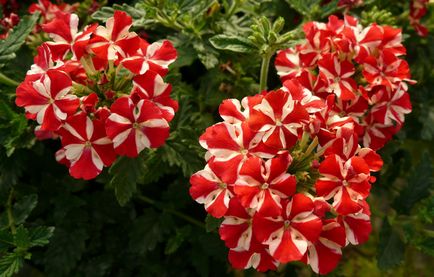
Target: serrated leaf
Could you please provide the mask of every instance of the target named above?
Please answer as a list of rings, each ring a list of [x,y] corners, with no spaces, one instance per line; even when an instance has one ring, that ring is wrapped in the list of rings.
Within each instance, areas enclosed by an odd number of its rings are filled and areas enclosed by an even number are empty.
[[[43,246],[49,243],[49,240],[52,236],[55,228],[53,227],[39,226],[38,227],[29,229],[30,246],[32,247],[37,246]]]
[[[207,233],[208,232],[212,232],[217,231],[221,224],[224,219],[222,218],[216,218],[212,216],[209,214],[207,214],[205,221],[205,225]]]
[[[429,191],[432,187],[434,183],[432,175],[433,173],[432,159],[426,150],[422,155],[420,162],[416,167],[411,173],[407,179],[407,185],[400,193],[399,197],[394,200],[393,207],[400,213],[405,214],[409,214],[415,203],[424,198],[430,196]]]
[[[16,232],[14,235],[14,243],[17,247],[18,248],[25,249],[29,248],[30,244],[30,241],[29,232],[24,226],[20,225],[16,230]]]
[[[5,62],[14,58],[15,58],[15,53],[22,45],[25,41],[25,39],[30,33],[39,17],[39,13],[35,13],[34,15],[22,17],[19,23],[8,36],[5,40],[0,40],[0,68],[4,66]]]
[[[24,258],[16,253],[9,253],[5,255],[0,259],[0,277],[10,277],[17,273],[23,265],[24,261]]]
[[[377,251],[377,264],[380,269],[385,270],[389,269],[396,266],[400,264],[404,256],[405,246],[398,233],[392,227],[388,221],[386,217],[383,221],[382,228],[380,234],[379,243]]]
[[[252,44],[249,40],[242,37],[236,36],[231,36],[220,34],[222,35],[217,35],[210,38],[209,40],[213,47],[220,50],[226,50],[239,53],[252,53],[256,51],[257,50],[254,44]]]
[[[110,168],[109,172],[112,176],[109,186],[114,189],[116,198],[121,206],[125,205],[136,191],[138,183],[142,177],[144,170],[144,165],[143,160],[140,157],[136,158],[120,157]]]

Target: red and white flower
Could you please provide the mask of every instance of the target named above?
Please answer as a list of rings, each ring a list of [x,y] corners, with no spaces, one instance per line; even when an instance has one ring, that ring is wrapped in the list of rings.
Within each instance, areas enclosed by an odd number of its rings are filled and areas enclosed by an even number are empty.
[[[174,100],[170,97],[171,90],[172,88],[171,84],[165,83],[163,79],[160,75],[153,71],[147,71],[142,75],[138,75],[133,78],[133,83],[134,87],[131,95],[138,94],[140,98],[149,100],[155,103],[160,109],[164,118],[169,122],[173,119],[175,113],[178,109],[178,102]]]
[[[151,101],[144,99],[139,100],[137,103],[134,103],[131,98],[126,96],[118,99],[111,105],[111,113],[106,122],[106,131],[109,138],[112,139],[114,148],[117,154],[132,157],[137,157],[140,152],[146,148],[155,148],[161,146],[165,141],[169,134],[169,125],[162,115],[160,109]]]
[[[103,122],[96,120],[91,120],[84,112],[79,114],[69,117],[60,131],[62,144],[64,151],[64,157],[63,159],[61,153],[56,154],[56,158],[60,161],[66,158],[70,164],[69,169],[70,174],[75,178],[81,178],[87,180],[95,178],[102,170],[104,166],[110,166],[114,161],[116,156],[113,147],[112,141],[106,135]]]
[[[322,176],[317,181],[315,185],[316,192],[318,196],[322,196],[326,199],[334,198],[333,207],[340,214],[349,214],[361,211],[363,207],[360,203],[368,196],[371,186],[369,182],[370,172],[369,166],[368,166],[363,158],[355,156],[346,161],[337,155],[330,155],[320,164],[319,171]]]
[[[326,82],[327,86],[326,90],[327,92],[337,94],[335,95],[343,100],[350,100],[356,98],[356,85],[355,81],[351,77],[354,75],[355,71],[354,65],[346,60],[340,61],[337,55],[326,54],[318,62],[320,78]]]
[[[354,245],[362,244],[368,240],[372,229],[372,226],[370,220],[370,212],[368,204],[364,200],[363,205],[363,209],[361,212],[344,216],[339,216],[338,220],[345,228],[347,243],[350,243]]]
[[[332,219],[328,219],[323,221],[323,228],[318,240],[314,243],[309,245],[308,249],[307,262],[311,267],[314,272],[318,274],[324,275],[329,273],[336,267],[340,260],[342,255],[342,249],[346,244],[346,239],[345,228],[340,225],[339,223]]]
[[[309,119],[309,115],[306,110],[299,102],[294,100],[289,93],[282,90],[273,91],[264,96],[261,103],[253,107],[250,111],[248,122],[251,129],[258,132],[262,132],[264,135],[262,140],[267,146],[279,149],[292,147],[295,143],[298,137],[298,132],[301,128],[303,123],[307,122]]]
[[[258,214],[255,215],[253,221],[253,231],[258,241],[269,246],[270,254],[277,260],[283,263],[300,260],[303,257],[307,250],[309,242],[314,242],[318,239],[322,229],[322,223],[320,218],[313,214],[314,208],[314,203],[308,196],[298,193],[293,196],[291,200],[282,200],[281,206],[283,207],[281,216],[276,218],[268,217],[263,217]]]
[[[254,268],[260,272],[264,272],[270,270],[276,270],[279,262],[272,257],[269,252],[266,246],[258,242],[253,238],[249,250],[237,249],[230,249],[228,256],[229,261],[234,269],[243,269]]]
[[[33,82],[28,81],[23,83],[18,87],[16,92],[17,96],[16,101],[16,105],[25,108],[29,118],[35,119],[41,125],[41,129],[54,131],[58,129],[67,117],[75,113],[79,105],[79,98],[71,93],[72,82],[69,76],[64,72],[56,70],[50,70],[38,80]]]
[[[227,174],[225,167],[218,164],[212,158],[204,169],[192,175],[190,179],[190,194],[199,204],[204,204],[206,211],[216,218],[220,218],[225,215],[228,210],[230,199],[233,195],[229,188],[232,186],[236,179],[236,173],[231,174]]]
[[[110,61],[114,61],[120,58],[136,52],[139,46],[140,40],[136,33],[129,32],[129,29],[132,25],[132,18],[122,11],[114,11],[114,16],[108,19],[105,26],[98,26],[94,32],[93,36],[90,40],[90,50],[95,54],[97,58],[104,62]]]
[[[286,172],[292,160],[288,153],[283,153],[276,157],[263,162],[259,157],[250,157],[242,166],[239,173],[239,177],[234,187],[234,191],[243,207],[253,209],[265,217],[274,217],[279,216],[282,212],[281,199],[285,199],[293,195],[296,189],[296,177]]]
[[[140,40],[140,46],[136,53],[131,53],[128,57],[124,58],[121,62],[123,66],[135,74],[143,74],[149,70],[154,71],[163,76],[167,74],[168,68],[170,64],[174,62],[177,56],[176,50],[170,41],[165,40],[161,42],[155,42],[150,44],[143,40]]]

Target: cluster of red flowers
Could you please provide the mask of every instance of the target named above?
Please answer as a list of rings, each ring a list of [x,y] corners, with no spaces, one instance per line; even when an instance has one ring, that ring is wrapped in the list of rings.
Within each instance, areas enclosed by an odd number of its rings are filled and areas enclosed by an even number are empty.
[[[19,6],[18,2],[15,0],[10,1],[8,0],[0,0],[0,4],[2,9],[2,13],[3,17],[0,20],[0,39],[5,39],[8,37],[10,30],[19,23],[19,16],[16,14],[18,10]]]
[[[335,99],[330,99],[334,104],[330,110],[331,114],[349,116],[354,122],[356,131],[362,144],[375,150],[379,149],[399,131],[404,121],[404,115],[411,112],[411,103],[407,92],[408,88],[407,83],[414,83],[410,78],[410,73],[408,63],[400,57],[406,54],[406,50],[402,43],[402,31],[389,26],[380,26],[373,24],[364,29],[355,18],[346,15],[344,21],[332,15],[327,23],[312,22],[305,25],[306,42],[295,47],[279,52],[275,62],[276,68],[282,80],[295,79],[323,100],[335,95]]]
[[[380,170],[383,163],[380,157],[374,150],[382,146],[402,126],[404,115],[411,110],[406,83],[410,77],[407,63],[398,57],[406,53],[402,45],[400,30],[385,26],[372,25],[363,29],[355,18],[347,17],[343,21],[331,15],[328,23],[309,22],[304,28],[306,35],[306,43],[278,53],[276,60],[277,70],[282,79],[283,88],[247,97],[240,102],[234,99],[225,100],[220,106],[219,111],[223,121],[208,128],[200,138],[200,143],[207,151],[205,168],[191,176],[190,194],[199,203],[204,204],[206,211],[215,218],[224,218],[219,230],[220,237],[229,249],[229,260],[233,267],[241,269],[253,267],[260,271],[275,269],[279,263],[301,261],[310,265],[315,273],[326,274],[337,266],[342,254],[341,249],[348,244],[360,244],[368,239],[371,229],[369,205],[365,201],[376,178],[370,174]]]
[[[52,3],[50,0],[38,0],[38,2],[34,3],[29,6],[28,10],[30,14],[34,14],[35,12],[39,12],[41,16],[41,20],[42,24],[48,23],[55,19],[60,17],[64,13],[71,13],[75,12],[79,4],[80,3],[76,3],[72,5],[65,3],[62,1],[57,1],[57,4]]]
[[[105,26],[94,24],[84,27],[83,31],[78,32],[78,16],[57,10],[56,17],[48,23],[42,25],[42,29],[54,40],[46,42],[37,48],[38,54],[24,81],[16,90],[16,105],[25,108],[26,116],[39,124],[34,133],[39,139],[61,137],[62,148],[56,153],[56,159],[69,167],[70,174],[76,178],[91,179],[97,176],[105,166],[110,166],[119,154],[135,158],[143,149],[162,146],[169,134],[169,123],[173,118],[179,104],[170,98],[171,86],[163,80],[169,66],[176,58],[176,51],[169,41],[157,42],[150,44],[128,29],[132,26],[132,19],[125,12],[117,11],[108,19]]]
[[[428,30],[426,26],[422,25],[420,21],[422,17],[423,17],[427,14],[428,8],[429,0],[411,0],[410,3],[410,15],[409,13],[410,22],[411,26],[415,29],[418,34],[419,35],[424,37],[428,35]]]

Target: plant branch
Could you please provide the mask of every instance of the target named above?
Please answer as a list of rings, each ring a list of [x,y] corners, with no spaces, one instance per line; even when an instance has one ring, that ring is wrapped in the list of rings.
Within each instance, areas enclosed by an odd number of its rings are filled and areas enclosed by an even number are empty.
[[[0,73],[0,83],[13,87],[17,87],[19,84],[18,82],[8,77],[2,73]]]
[[[15,222],[12,211],[12,202],[14,195],[14,189],[12,188],[9,195],[6,205],[7,214],[8,218],[8,226],[11,230],[12,234],[14,234],[16,233]]]
[[[272,56],[273,55],[269,53],[265,53],[262,58],[262,61],[260,75],[260,82],[259,93],[260,93],[267,88],[268,73],[270,61]]]
[[[183,213],[178,211],[171,208],[166,208],[161,205],[156,201],[148,197],[143,195],[138,195],[137,198],[142,201],[151,205],[163,211],[165,211],[180,218],[193,224],[201,228],[206,229],[204,223],[197,220]]]

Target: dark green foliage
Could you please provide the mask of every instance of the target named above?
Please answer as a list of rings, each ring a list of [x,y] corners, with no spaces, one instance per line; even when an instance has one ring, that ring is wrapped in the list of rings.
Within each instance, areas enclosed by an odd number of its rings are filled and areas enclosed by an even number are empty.
[[[399,235],[391,226],[386,218],[383,221],[382,228],[380,234],[380,242],[378,246],[377,255],[377,259],[378,267],[383,270],[391,268],[398,265],[402,261],[404,254],[404,244]]]
[[[433,162],[428,152],[424,152],[421,158],[420,162],[411,173],[407,179],[407,186],[401,191],[400,195],[394,202],[394,207],[399,213],[404,214],[409,214],[415,203],[429,196],[429,191],[433,186]]]

